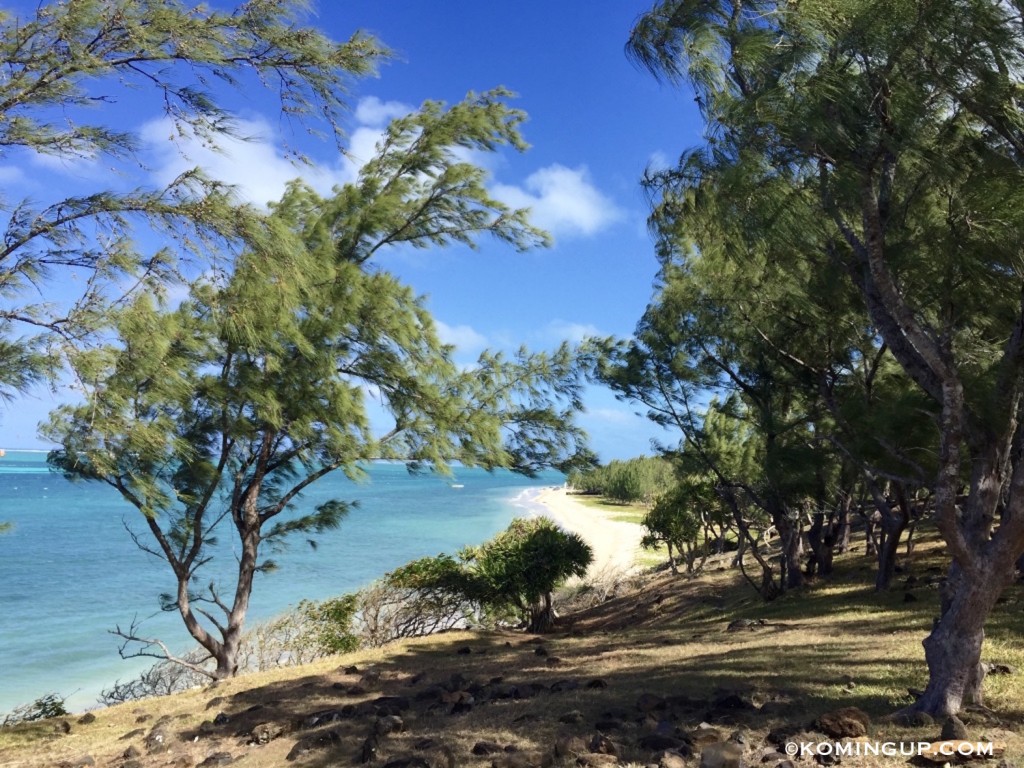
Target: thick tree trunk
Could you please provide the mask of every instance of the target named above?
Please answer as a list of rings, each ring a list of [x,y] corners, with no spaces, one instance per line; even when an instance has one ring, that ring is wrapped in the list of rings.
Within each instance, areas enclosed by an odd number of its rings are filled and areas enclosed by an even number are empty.
[[[546,593],[540,601],[530,606],[530,619],[527,629],[528,633],[541,634],[548,633],[554,630],[555,626],[555,615],[552,603],[552,597],[551,593]]]
[[[986,567],[975,571],[973,576],[965,573],[955,564],[951,569],[945,592],[943,613],[930,634],[923,643],[929,671],[929,683],[923,695],[910,709],[925,712],[935,717],[943,717],[957,713],[963,704],[983,704],[982,685],[984,670],[981,664],[981,653],[984,636],[984,625],[996,601],[1009,581],[1005,576],[1006,568],[1003,564],[1004,575],[1001,579],[997,572],[998,568]]]
[[[835,539],[833,547],[833,551],[840,554],[845,554],[848,550],[850,546],[850,529],[849,518],[853,503],[853,498],[852,494],[844,493],[838,511],[838,517],[835,528]]]

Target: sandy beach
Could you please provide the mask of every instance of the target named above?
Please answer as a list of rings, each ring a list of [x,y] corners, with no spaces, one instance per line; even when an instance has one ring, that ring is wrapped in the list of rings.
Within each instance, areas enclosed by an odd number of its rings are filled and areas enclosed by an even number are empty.
[[[581,535],[594,550],[594,560],[589,571],[590,576],[616,571],[626,573],[635,567],[637,554],[642,536],[642,526],[632,523],[612,520],[603,512],[580,503],[568,495],[565,488],[549,488],[540,492],[534,501],[543,507],[543,514],[565,529]]]

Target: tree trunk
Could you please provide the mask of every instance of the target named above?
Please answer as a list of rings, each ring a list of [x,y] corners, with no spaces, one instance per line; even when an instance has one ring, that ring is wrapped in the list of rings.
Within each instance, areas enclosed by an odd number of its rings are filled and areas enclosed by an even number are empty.
[[[822,561],[824,541],[825,516],[823,512],[815,512],[813,516],[813,521],[808,532],[808,546],[810,553],[806,567],[805,574],[809,579],[813,579],[815,575],[819,565]]]
[[[800,589],[804,583],[803,573],[800,564],[801,542],[800,538],[799,521],[793,519],[786,514],[782,513],[774,517],[780,538],[783,590]]]
[[[838,512],[838,518],[836,522],[835,535],[835,541],[833,547],[833,551],[844,555],[848,550],[850,546],[850,530],[849,517],[853,503],[853,496],[849,493],[844,493],[841,500]]]
[[[952,566],[945,591],[943,614],[923,643],[929,671],[929,683],[923,695],[910,709],[925,712],[935,717],[945,717],[959,712],[963,703],[983,704],[982,685],[984,670],[981,664],[981,653],[984,636],[984,624],[999,596],[1009,581],[1005,576],[999,578],[997,562],[990,567],[979,568],[972,577],[961,570],[956,564]]]
[[[527,629],[528,633],[541,634],[548,633],[554,630],[555,624],[555,615],[552,603],[552,596],[550,592],[544,595],[542,599],[530,606],[530,620]]]

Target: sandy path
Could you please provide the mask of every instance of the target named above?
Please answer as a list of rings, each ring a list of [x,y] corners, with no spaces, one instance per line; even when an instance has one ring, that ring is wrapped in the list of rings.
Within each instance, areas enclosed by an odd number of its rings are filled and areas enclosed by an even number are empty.
[[[614,571],[629,573],[635,566],[642,536],[642,527],[637,524],[609,519],[607,513],[584,505],[569,496],[564,488],[551,488],[543,490],[533,501],[543,507],[543,514],[568,531],[579,534],[594,550],[594,560],[587,575],[593,576]]]

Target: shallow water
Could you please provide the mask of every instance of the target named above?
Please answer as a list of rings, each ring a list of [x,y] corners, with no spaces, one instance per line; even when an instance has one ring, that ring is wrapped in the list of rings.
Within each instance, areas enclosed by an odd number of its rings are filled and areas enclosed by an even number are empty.
[[[45,453],[10,451],[0,460],[0,521],[14,522],[14,531],[0,537],[0,714],[51,691],[67,697],[70,710],[94,706],[98,692],[117,679],[130,679],[154,660],[120,660],[118,639],[109,632],[118,624],[125,627],[135,618],[142,620],[144,631],[181,650],[193,645],[176,614],[162,614],[158,606],[158,594],[174,590],[174,582],[166,563],[141,551],[132,541],[126,526],[144,538],[147,533],[137,511],[121,499],[117,491],[98,483],[72,483],[45,467]],[[275,573],[257,575],[249,617],[250,623],[275,616],[303,599],[322,599],[355,590],[409,560],[479,543],[504,528],[514,516],[530,513],[530,500],[538,488],[562,483],[562,475],[549,472],[534,480],[507,473],[458,468],[454,479],[409,474],[402,464],[375,463],[368,466],[368,481],[356,484],[339,475],[326,477],[307,491],[301,506],[307,510],[331,498],[359,501],[339,529],[319,536],[316,550],[297,538],[286,550],[271,554],[280,567]],[[229,530],[223,531],[217,562],[228,576],[233,561]],[[218,577],[215,567],[204,578]]]

